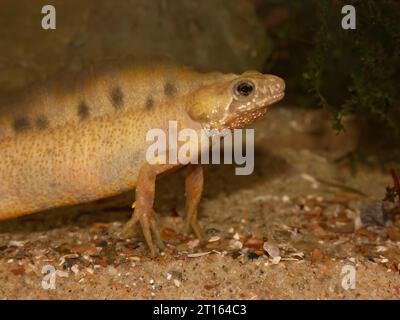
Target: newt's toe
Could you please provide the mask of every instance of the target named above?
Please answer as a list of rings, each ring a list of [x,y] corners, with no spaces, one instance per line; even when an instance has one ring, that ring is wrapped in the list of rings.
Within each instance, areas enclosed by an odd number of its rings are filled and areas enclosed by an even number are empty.
[[[131,219],[125,224],[122,230],[122,235],[126,237],[130,237],[134,232],[135,227],[138,222],[140,223],[145,240],[150,250],[152,258],[156,256],[156,249],[157,247],[162,250],[164,250],[165,246],[158,227],[157,221],[154,216],[156,215],[154,211],[150,214],[141,214],[140,211],[136,211],[133,215]],[[154,245],[153,238],[153,234],[157,245],[158,246]]]
[[[205,240],[205,236],[204,233],[197,220],[196,217],[192,217],[188,216],[185,221],[184,229],[184,233],[187,235],[193,232],[196,236],[198,238],[201,240]]]
[[[134,236],[135,234],[136,225],[139,220],[136,215],[133,215],[130,220],[127,221],[123,227],[121,233],[124,238],[128,238]]]

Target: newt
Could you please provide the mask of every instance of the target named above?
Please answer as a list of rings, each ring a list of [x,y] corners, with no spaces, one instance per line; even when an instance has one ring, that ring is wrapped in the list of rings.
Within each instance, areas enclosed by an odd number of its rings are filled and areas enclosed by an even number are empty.
[[[203,128],[211,129],[242,128],[252,123],[265,114],[269,106],[283,98],[285,86],[284,80],[276,76],[249,71],[242,74],[202,73],[164,59],[145,63],[134,57],[127,57],[122,59],[108,60],[69,77],[58,75],[33,86],[0,105],[0,220],[26,215],[47,209],[97,200],[135,189],[134,212],[122,230],[128,235],[138,222],[141,226],[144,237],[153,255],[164,246],[153,207],[155,192],[156,176],[184,166],[179,164],[149,163],[146,159],[146,133],[153,128],[160,128],[168,132],[169,120],[177,121],[178,129],[191,128],[198,132]],[[186,205],[185,232],[194,232],[199,238],[203,236],[197,221],[198,207],[203,189],[203,170],[201,164],[188,164],[189,168],[185,183]]]

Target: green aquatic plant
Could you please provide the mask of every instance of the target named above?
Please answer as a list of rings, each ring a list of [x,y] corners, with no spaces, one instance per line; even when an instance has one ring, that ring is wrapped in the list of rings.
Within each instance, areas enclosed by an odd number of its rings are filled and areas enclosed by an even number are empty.
[[[342,117],[351,114],[361,114],[371,116],[385,124],[396,136],[400,135],[399,109],[400,95],[399,85],[400,81],[400,5],[394,1],[375,1],[371,0],[353,1],[338,1],[320,0],[317,5],[317,17],[321,26],[313,39],[315,46],[309,57],[306,70],[303,74],[303,78],[309,90],[313,95],[318,104],[330,112],[334,119],[334,128],[338,131],[343,130]],[[345,4],[352,4],[356,9],[356,30],[345,30],[341,28],[341,7]]]

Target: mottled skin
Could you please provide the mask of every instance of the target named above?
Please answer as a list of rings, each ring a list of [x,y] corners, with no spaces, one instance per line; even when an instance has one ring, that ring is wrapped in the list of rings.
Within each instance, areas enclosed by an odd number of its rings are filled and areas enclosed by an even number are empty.
[[[135,213],[123,230],[128,235],[136,222],[140,222],[147,242],[154,256],[153,235],[159,247],[163,247],[153,209],[155,180],[158,175],[181,166],[165,164],[149,165],[144,156],[149,144],[144,140],[149,129],[160,128],[168,132],[168,121],[177,120],[178,129],[191,128],[199,132],[201,128],[219,129],[244,127],[265,113],[267,106],[283,98],[284,82],[280,78],[255,72],[248,72],[241,75],[212,73],[202,74],[166,61],[147,63],[135,63],[131,57],[123,60],[105,62],[101,67],[94,67],[70,79],[54,79],[32,88],[0,108],[0,220],[21,216],[50,208],[92,201],[136,188]],[[191,165],[186,180],[187,214],[185,225],[186,232],[192,229],[200,238],[203,234],[197,223],[197,210],[203,187],[202,165]]]

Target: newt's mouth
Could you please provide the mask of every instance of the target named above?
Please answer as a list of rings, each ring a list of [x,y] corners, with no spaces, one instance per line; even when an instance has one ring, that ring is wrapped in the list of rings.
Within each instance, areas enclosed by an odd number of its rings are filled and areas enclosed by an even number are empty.
[[[256,103],[257,108],[254,110],[257,110],[265,108],[269,108],[269,107],[283,99],[285,92],[283,91],[279,93],[265,98]]]
[[[285,92],[283,91],[279,93],[272,96],[272,98],[268,102],[266,106],[272,105],[273,104],[283,99],[283,98],[285,94]]]
[[[281,93],[280,91],[280,93],[273,96],[273,99],[277,99],[275,100],[278,101],[282,99],[284,97],[285,93],[283,90]]]

